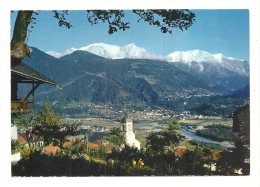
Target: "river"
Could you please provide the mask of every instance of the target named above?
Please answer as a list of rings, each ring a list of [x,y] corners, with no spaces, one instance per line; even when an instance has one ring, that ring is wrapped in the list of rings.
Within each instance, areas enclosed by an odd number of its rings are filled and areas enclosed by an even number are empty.
[[[192,132],[191,132],[183,128],[181,128],[180,132],[188,139],[194,139],[194,140],[206,142],[211,143],[218,144],[224,147],[229,147],[227,148],[235,147],[232,143],[224,141],[224,142],[215,141],[210,139],[199,136],[196,133]]]
[[[199,136],[194,132],[189,131],[184,128],[181,128],[180,133],[184,135],[188,140],[194,139],[194,140],[206,142],[211,143],[217,144],[228,148],[235,147],[232,143],[224,141],[225,142],[221,142],[213,140]],[[166,127],[166,124],[160,125],[156,123],[146,123],[144,124],[135,124],[142,127],[143,127],[148,130],[148,129],[154,131],[160,131],[161,129]]]

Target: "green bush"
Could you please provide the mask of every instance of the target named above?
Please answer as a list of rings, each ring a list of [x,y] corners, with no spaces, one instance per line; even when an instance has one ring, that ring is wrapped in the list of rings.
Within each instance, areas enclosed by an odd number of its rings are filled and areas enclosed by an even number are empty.
[[[11,154],[16,153],[20,151],[20,145],[18,141],[18,140],[11,139]]]

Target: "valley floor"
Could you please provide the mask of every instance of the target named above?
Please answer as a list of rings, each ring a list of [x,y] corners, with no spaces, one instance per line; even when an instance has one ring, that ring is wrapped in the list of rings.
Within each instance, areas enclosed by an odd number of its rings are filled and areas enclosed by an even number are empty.
[[[210,143],[218,144],[224,147],[234,147],[233,142],[226,142],[228,141],[222,142],[216,141],[198,136],[195,132],[199,129],[203,129],[205,126],[215,124],[220,124],[228,126],[232,126],[232,119],[226,118],[212,118],[210,119],[199,119],[183,120],[179,120],[180,128],[181,126],[180,132],[186,137],[185,141],[181,142],[181,145],[185,145],[185,142],[193,139],[194,140]],[[136,137],[141,143],[141,147],[144,148],[146,143],[146,138],[150,132],[159,132],[163,130],[167,126],[167,122],[171,121],[171,119],[165,119],[163,120],[142,120],[134,121],[134,130]],[[116,121],[112,121],[99,119],[93,119],[71,118],[67,118],[68,121],[78,121],[82,122],[82,128],[87,128],[91,129],[96,132],[104,132],[105,134],[109,134],[109,129],[120,126],[120,123]],[[190,127],[192,125],[194,129],[187,130],[186,127]]]

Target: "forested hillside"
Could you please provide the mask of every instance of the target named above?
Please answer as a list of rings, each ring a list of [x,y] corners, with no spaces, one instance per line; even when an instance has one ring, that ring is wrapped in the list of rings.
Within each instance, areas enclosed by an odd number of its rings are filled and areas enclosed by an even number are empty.
[[[189,73],[180,69],[174,65],[164,61],[141,59],[118,59],[116,60],[108,59],[92,54],[86,51],[76,51],[71,54],[62,57],[58,59],[48,55],[34,47],[32,54],[33,58],[27,58],[23,61],[31,67],[58,83],[61,89],[55,88],[49,85],[42,85],[36,91],[35,97],[36,103],[44,101],[48,96],[49,100],[56,103],[56,109],[63,113],[71,113],[70,106],[79,103],[83,103],[87,106],[96,105],[107,105],[117,109],[121,109],[127,105],[130,108],[137,109],[149,107],[162,107],[177,111],[190,110],[207,115],[216,114],[220,112],[208,112],[208,104],[202,105],[211,101],[219,100],[217,95],[224,92],[228,94],[231,90],[225,91],[226,88],[220,91],[212,83],[213,78],[207,79],[201,75],[194,72]],[[31,88],[20,87],[18,93],[22,95]],[[84,113],[87,111],[87,107],[77,109]],[[244,80],[244,75],[239,77]],[[222,105],[220,101],[216,105]],[[241,85],[244,85],[244,81]],[[212,96],[216,96],[211,99]]]

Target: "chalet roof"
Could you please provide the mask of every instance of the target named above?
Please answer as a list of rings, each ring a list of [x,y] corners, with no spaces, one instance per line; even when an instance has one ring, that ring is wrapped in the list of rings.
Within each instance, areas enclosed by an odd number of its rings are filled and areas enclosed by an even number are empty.
[[[25,140],[22,136],[20,136],[18,135],[17,138],[20,144],[27,144],[26,138]]]
[[[43,141],[43,138],[42,137],[38,137],[37,135],[30,133],[30,136],[27,140],[27,136],[26,133],[19,133],[18,136],[18,140],[20,144],[27,144],[28,140],[30,143],[41,141]]]
[[[50,84],[53,85],[57,86],[57,83],[56,83],[50,79],[40,73],[27,65],[22,62],[20,64],[11,68],[11,72],[13,76],[14,75],[18,76],[20,81],[29,80],[33,80],[37,82]]]

